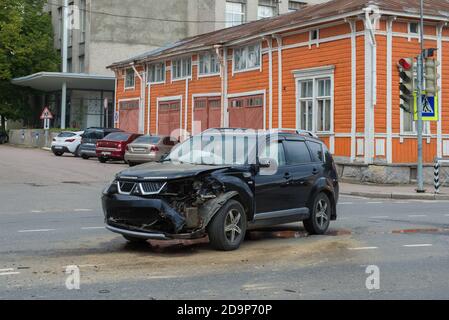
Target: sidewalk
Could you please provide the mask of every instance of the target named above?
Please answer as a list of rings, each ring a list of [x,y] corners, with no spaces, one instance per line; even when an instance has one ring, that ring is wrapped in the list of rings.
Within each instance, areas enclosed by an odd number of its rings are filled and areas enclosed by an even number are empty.
[[[439,194],[434,194],[434,190],[433,186],[425,185],[426,193],[417,193],[415,190],[417,185],[388,185],[366,184],[359,184],[343,182],[340,182],[340,194],[372,198],[395,199],[408,199],[431,200],[449,200],[449,188],[442,187]]]

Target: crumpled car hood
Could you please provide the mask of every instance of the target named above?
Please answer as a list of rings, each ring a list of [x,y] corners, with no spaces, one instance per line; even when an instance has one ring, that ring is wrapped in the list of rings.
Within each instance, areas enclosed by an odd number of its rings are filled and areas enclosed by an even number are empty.
[[[117,177],[121,178],[125,178],[141,179],[145,178],[150,179],[159,179],[163,180],[168,179],[174,179],[191,177],[203,173],[210,172],[226,168],[229,166],[196,165],[181,163],[164,162],[160,163],[154,162],[150,162],[127,169],[117,174]]]

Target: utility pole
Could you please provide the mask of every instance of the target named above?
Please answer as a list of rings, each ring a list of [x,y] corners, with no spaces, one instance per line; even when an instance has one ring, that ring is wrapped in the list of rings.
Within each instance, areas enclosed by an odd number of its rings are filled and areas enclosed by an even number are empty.
[[[417,76],[418,80],[417,91],[417,138],[418,153],[417,170],[417,193],[425,193],[423,182],[423,123],[422,116],[423,104],[422,97],[424,86],[424,69],[423,65],[424,47],[424,14],[423,10],[424,4],[423,5],[424,0],[420,0],[420,14],[421,18],[420,25],[420,46],[421,48],[417,63]]]

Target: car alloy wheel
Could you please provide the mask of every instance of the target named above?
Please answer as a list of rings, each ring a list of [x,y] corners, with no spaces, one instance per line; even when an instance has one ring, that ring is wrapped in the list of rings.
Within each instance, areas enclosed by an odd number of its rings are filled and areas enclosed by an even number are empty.
[[[224,227],[225,235],[228,241],[232,244],[234,244],[238,238],[238,242],[242,234],[242,223],[241,214],[236,209],[232,209],[228,211],[225,221]]]
[[[324,193],[320,193],[315,196],[312,204],[309,208],[311,214],[308,219],[303,221],[304,226],[306,230],[309,234],[324,234],[327,230],[329,226],[330,222],[330,218],[332,213],[332,209],[331,202],[328,196]]]

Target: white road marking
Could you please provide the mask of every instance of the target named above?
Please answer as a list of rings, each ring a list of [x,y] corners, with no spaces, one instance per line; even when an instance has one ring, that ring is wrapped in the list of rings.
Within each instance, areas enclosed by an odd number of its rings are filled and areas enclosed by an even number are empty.
[[[427,215],[408,215],[408,217],[427,217]]]
[[[405,247],[430,247],[433,245],[431,244],[412,244],[408,245],[402,245]]]
[[[389,218],[389,216],[372,216],[368,218],[372,219],[376,219],[385,218]]]
[[[3,272],[5,273],[0,273],[0,276],[15,275],[20,274],[20,272]]]
[[[349,248],[349,250],[371,250],[378,249],[378,247],[358,247],[354,248]]]
[[[42,210],[33,210],[30,212],[35,213],[42,213]]]
[[[75,212],[89,212],[93,211],[93,209],[74,209]]]
[[[367,202],[367,204],[381,204],[384,202],[377,201],[373,201],[371,202]]]
[[[84,230],[88,230],[101,229],[105,229],[105,227],[103,226],[101,227],[83,227],[80,229]]]
[[[337,204],[344,205],[349,205],[354,203],[352,202],[340,202]]]
[[[445,214],[444,216],[448,216],[449,218],[449,214]]]
[[[20,230],[17,232],[22,233],[40,232],[45,232],[54,231],[57,229],[37,229],[35,230]]]
[[[8,268],[6,269],[0,269],[0,273],[5,272],[15,271],[14,270],[13,268]]]

